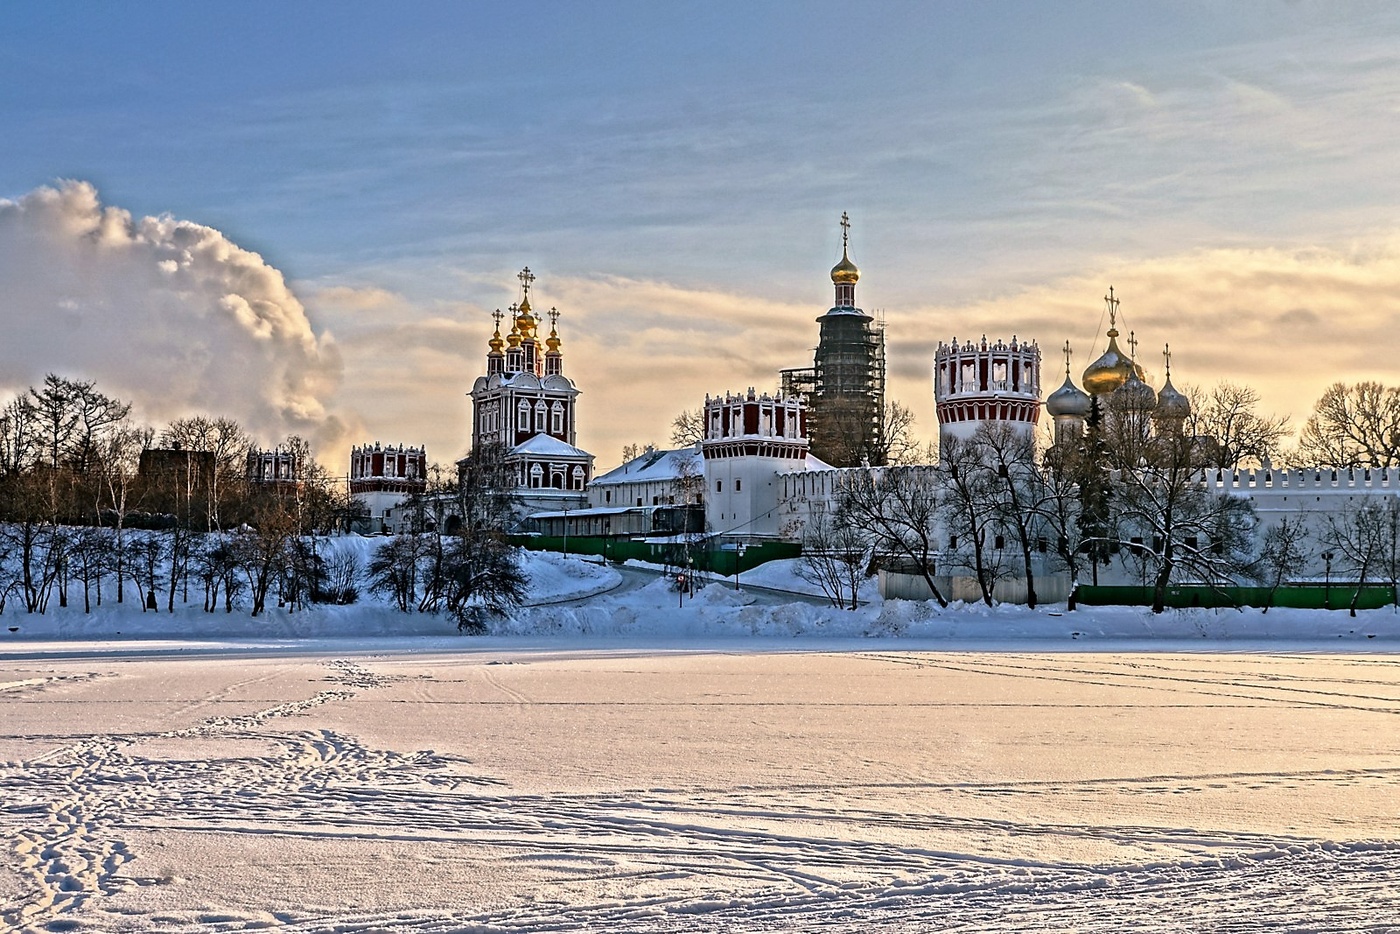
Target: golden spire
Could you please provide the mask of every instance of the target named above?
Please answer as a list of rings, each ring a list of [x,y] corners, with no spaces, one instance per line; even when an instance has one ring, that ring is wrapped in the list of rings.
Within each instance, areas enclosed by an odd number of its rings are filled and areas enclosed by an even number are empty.
[[[834,283],[855,283],[859,278],[860,273],[858,268],[848,257],[848,244],[850,223],[848,214],[844,210],[841,218],[840,225],[843,229],[843,258],[831,271],[831,278]]]
[[[521,301],[517,307],[517,317],[522,337],[527,340],[533,337],[536,324],[529,301],[529,290],[536,278],[527,265],[516,277],[521,281],[523,296]]]
[[[558,353],[562,342],[557,333],[557,322],[559,317],[559,313],[555,307],[551,307],[548,313],[551,320],[551,331],[549,336],[545,343],[550,353]]]
[[[493,313],[493,317],[495,321],[495,328],[493,336],[488,343],[492,354],[501,354],[504,343],[500,331],[500,324],[504,314],[497,308]]]
[[[523,338],[520,328],[520,324],[519,309],[517,305],[512,305],[510,309],[513,319],[512,327],[506,341],[511,349],[517,348],[521,345]]]

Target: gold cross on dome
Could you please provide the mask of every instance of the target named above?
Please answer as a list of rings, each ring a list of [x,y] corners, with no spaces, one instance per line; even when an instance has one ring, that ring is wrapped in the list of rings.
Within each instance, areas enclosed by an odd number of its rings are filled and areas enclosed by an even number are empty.
[[[522,270],[517,277],[522,283],[523,290],[527,298],[529,289],[536,278],[527,265]]]
[[[549,310],[548,314],[551,320],[552,326],[553,327],[557,326],[557,322],[561,314],[557,310],[557,308],[552,306]]]
[[[1136,353],[1138,342],[1135,336],[1135,331],[1130,331],[1130,332],[1127,342],[1130,347],[1131,358],[1135,361]]]
[[[1108,291],[1104,298],[1110,314],[1110,328],[1116,328],[1116,315],[1120,301],[1115,296],[1114,291],[1114,287],[1111,285]]]
[[[1171,354],[1169,344],[1164,344],[1164,348],[1163,355],[1165,359],[1165,365],[1167,378],[1170,379],[1170,370]]]
[[[499,325],[504,316],[501,310],[498,308],[492,313],[492,317],[494,318],[497,330],[499,330]]]
[[[1071,345],[1069,340],[1066,340],[1064,348],[1066,373],[1067,379],[1070,375],[1071,367]]]
[[[843,250],[847,247],[849,231],[851,225],[849,219],[848,213],[844,211],[841,217],[840,225],[843,229]]]

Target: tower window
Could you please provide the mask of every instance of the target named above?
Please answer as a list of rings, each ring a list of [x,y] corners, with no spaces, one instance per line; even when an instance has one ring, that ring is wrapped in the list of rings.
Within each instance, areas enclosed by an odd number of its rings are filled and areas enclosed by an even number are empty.
[[[716,493],[722,493],[722,480],[716,480]]]
[[[737,478],[734,482],[734,492],[741,492],[741,480]]]

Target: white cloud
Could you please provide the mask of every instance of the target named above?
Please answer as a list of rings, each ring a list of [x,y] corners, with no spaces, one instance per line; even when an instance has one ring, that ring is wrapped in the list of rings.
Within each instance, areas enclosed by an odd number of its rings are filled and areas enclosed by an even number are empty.
[[[144,418],[158,424],[196,411],[234,417],[267,443],[291,432],[304,434],[320,448],[338,442],[346,429],[342,419],[327,410],[326,401],[342,378],[340,356],[330,333],[316,334],[303,306],[288,287],[281,272],[212,228],[168,216],[136,218],[123,209],[103,205],[93,184],[67,180],[0,204],[0,313],[6,339],[0,343],[0,382],[13,391],[35,383],[48,373],[95,380],[102,392],[133,401]]]

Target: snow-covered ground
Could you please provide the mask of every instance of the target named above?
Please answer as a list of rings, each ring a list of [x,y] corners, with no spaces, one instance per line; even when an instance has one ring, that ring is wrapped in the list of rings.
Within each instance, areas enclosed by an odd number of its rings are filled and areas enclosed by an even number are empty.
[[[536,602],[488,637],[463,637],[437,617],[395,614],[372,601],[250,620],[242,613],[53,610],[41,618],[6,612],[0,657],[0,931],[722,931],[1400,931],[1400,752],[1391,741],[1400,710],[1399,618],[1394,612],[1200,611],[1156,615],[1132,608],[939,608],[894,600],[847,612],[717,582],[687,601],[646,573],[542,555],[531,560]],[[798,588],[788,565],[745,572],[740,586]]]

